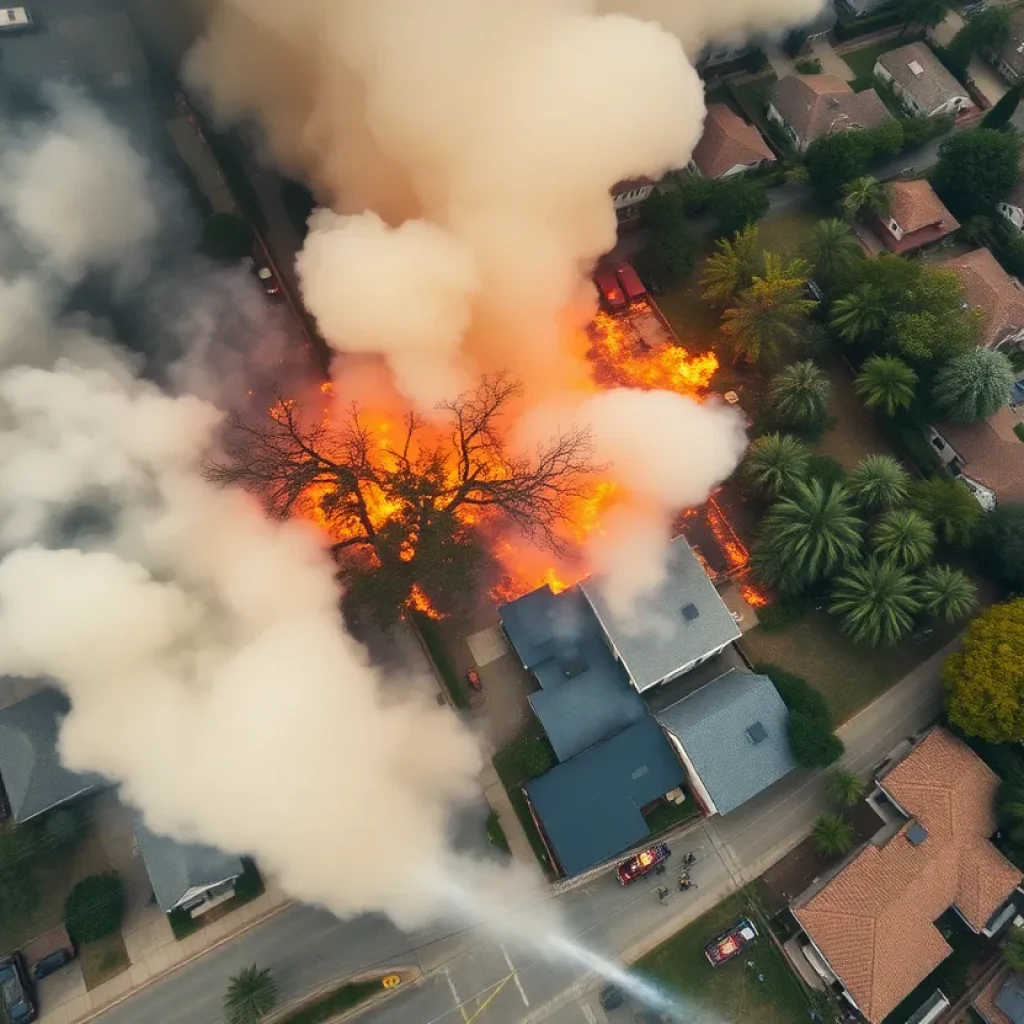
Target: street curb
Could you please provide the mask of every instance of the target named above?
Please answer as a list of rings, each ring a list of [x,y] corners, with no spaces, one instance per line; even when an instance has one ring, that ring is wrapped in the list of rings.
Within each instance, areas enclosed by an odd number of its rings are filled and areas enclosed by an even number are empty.
[[[138,986],[129,990],[103,1006],[92,1011],[86,1016],[77,1019],[73,1024],[87,1024],[121,1004],[133,998],[141,992],[157,982],[161,981],[186,966],[229,943],[269,920],[295,904],[295,900],[287,900],[270,909],[230,934],[225,936],[194,954],[172,965],[165,970],[152,976]]]
[[[339,977],[318,987],[312,994],[308,994],[273,1012],[267,1019],[266,1024],[279,1024],[289,1016],[301,1011],[342,986],[366,981],[379,980],[389,975],[400,975],[402,982],[411,981],[413,986],[423,978],[423,972],[417,965],[405,967],[397,967],[384,972],[377,970]],[[322,1024],[336,1024],[353,1018],[401,991],[406,991],[410,986],[403,987],[400,985],[392,989],[384,989],[341,1013],[326,1019]]]

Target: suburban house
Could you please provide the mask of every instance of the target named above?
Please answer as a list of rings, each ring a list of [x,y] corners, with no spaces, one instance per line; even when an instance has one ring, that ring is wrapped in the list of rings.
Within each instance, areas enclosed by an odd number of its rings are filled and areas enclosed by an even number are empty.
[[[982,248],[944,261],[939,265],[956,272],[963,283],[964,301],[973,309],[982,311],[983,319],[981,346],[989,348],[1017,348],[1024,342],[1024,288],[1018,280],[1007,273],[988,249]]]
[[[992,510],[999,503],[1024,502],[1024,447],[1013,429],[1022,421],[1008,403],[986,420],[968,424],[945,423],[933,425],[928,431],[929,441],[948,471],[965,483],[985,510]]]
[[[997,205],[997,210],[1010,226],[1019,232],[1024,232],[1024,157],[1019,164],[1020,179],[1011,191]]]
[[[834,0],[834,6],[841,20],[848,20],[860,18],[880,13],[881,9],[891,6],[891,0]]]
[[[705,178],[714,179],[723,178],[752,171],[776,161],[776,157],[754,125],[749,124],[724,104],[714,103],[708,105],[703,134],[693,152],[688,166],[691,172]]]
[[[1009,37],[1004,42],[992,49],[986,50],[985,54],[1004,78],[1013,85],[1024,73],[1024,10],[1016,9],[1011,13]]]
[[[752,56],[759,48],[757,42],[748,40],[740,42],[716,42],[708,43],[698,55],[695,63],[695,67],[701,75],[717,73],[729,65],[738,63]]]
[[[635,225],[640,220],[642,203],[652,194],[656,182],[647,178],[638,178],[621,181],[615,184],[610,191],[613,201],[618,227],[621,229]]]
[[[886,187],[889,203],[889,212],[876,218],[876,233],[890,251],[902,254],[934,244],[960,228],[959,223],[943,204],[927,181],[923,180],[891,181]]]
[[[874,67],[874,74],[892,86],[896,94],[909,113],[918,116],[956,115],[974,106],[965,88],[942,64],[930,48],[924,42],[915,42],[890,51],[879,56]]]
[[[836,131],[874,128],[892,117],[880,97],[871,89],[855,93],[848,83],[837,77],[829,75],[807,75],[791,74],[781,79],[773,89],[767,107],[767,114],[770,120],[780,126],[798,150],[803,151],[816,139]]]
[[[880,1022],[942,963],[953,950],[933,922],[953,910],[973,932],[992,937],[1017,914],[1013,900],[1022,875],[989,841],[998,828],[993,805],[1000,779],[963,742],[937,727],[879,780],[876,800],[884,800],[896,818],[896,831],[885,829],[832,876],[818,880],[790,906],[804,934],[803,955],[828,985],[834,986],[872,1024]],[[942,993],[936,994],[936,1006],[949,1002]]]
[[[685,767],[690,790],[705,815],[729,813],[797,768],[787,738],[788,709],[768,676],[731,669],[720,677],[655,714]]]
[[[971,1006],[986,1024],[1024,1024],[1024,978],[1007,967],[1002,967],[975,998]]]
[[[150,830],[140,820],[135,829],[135,837],[138,849],[144,861],[157,903],[166,914],[176,910],[189,911],[192,916],[198,916],[234,896],[234,883],[243,873],[244,867],[240,858],[203,844],[184,843]]]

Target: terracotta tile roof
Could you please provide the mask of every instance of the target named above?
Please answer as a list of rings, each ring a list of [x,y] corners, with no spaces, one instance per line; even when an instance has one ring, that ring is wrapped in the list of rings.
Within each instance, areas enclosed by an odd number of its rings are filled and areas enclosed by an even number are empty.
[[[1004,406],[986,420],[971,424],[942,423],[936,428],[962,459],[963,473],[994,491],[999,502],[1006,503],[1024,502],[1024,446],[1012,430],[1018,421],[1010,406]]]
[[[966,745],[941,729],[935,729],[881,781],[886,792],[928,832],[923,842],[915,846],[906,837],[913,820],[883,846],[868,845],[823,888],[800,905],[793,904],[794,915],[833,968],[869,1022],[880,1022],[952,951],[932,922],[954,904],[973,927],[981,929],[1019,883],[1020,873],[987,841],[997,828],[993,806],[999,779]]]
[[[956,271],[963,283],[965,301],[973,308],[981,309],[984,315],[982,344],[987,347],[995,345],[1009,334],[1024,329],[1024,288],[1005,271],[988,249],[978,249],[963,255],[944,261],[939,265]]]
[[[772,94],[772,101],[779,113],[803,141],[808,143],[832,131],[856,126],[863,128],[874,127],[889,119],[891,115],[878,95],[871,89],[855,94],[848,83],[833,75],[801,75],[793,74],[785,77],[776,84]]]
[[[906,235],[934,225],[947,228],[950,233],[961,226],[940,200],[928,182],[924,180],[892,181],[887,187],[890,206],[890,214],[897,222]]]
[[[692,154],[692,160],[706,178],[716,178],[736,165],[750,165],[761,161],[774,163],[776,158],[756,127],[746,122],[724,104],[709,104],[703,134]]]

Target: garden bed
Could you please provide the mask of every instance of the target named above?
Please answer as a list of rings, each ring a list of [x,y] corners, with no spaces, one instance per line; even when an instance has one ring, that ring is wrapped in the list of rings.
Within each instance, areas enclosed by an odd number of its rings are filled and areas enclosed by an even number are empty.
[[[79,961],[87,990],[91,990],[128,969],[130,964],[122,934],[119,930],[113,934],[97,941],[84,944],[79,951]]]
[[[382,991],[381,979],[374,979],[348,983],[313,1001],[301,1009],[280,1020],[278,1024],[320,1024],[328,1021],[363,1002]]]

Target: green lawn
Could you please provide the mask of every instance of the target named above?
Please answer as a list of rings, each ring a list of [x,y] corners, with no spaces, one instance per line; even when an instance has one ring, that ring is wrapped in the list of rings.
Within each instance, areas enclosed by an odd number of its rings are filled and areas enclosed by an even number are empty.
[[[952,639],[960,627],[939,626],[928,636],[913,635],[894,647],[873,648],[853,643],[840,632],[837,620],[823,611],[813,611],[776,632],[756,628],[743,636],[742,646],[753,663],[772,663],[803,677],[826,696],[835,724],[841,724],[884,692]]]
[[[554,873],[542,841],[531,816],[522,789],[522,783],[544,773],[554,767],[557,760],[539,722],[532,718],[512,741],[495,753],[493,763],[499,777],[507,792],[528,839],[539,861],[549,873]]]
[[[791,257],[799,255],[806,242],[808,232],[821,218],[809,209],[795,208],[776,215],[770,214],[758,223],[760,241],[765,250]]]
[[[280,1024],[321,1024],[364,1001],[382,990],[381,980],[374,980],[350,983],[342,986],[328,995],[319,999],[284,1019]]]
[[[442,679],[456,707],[463,710],[470,706],[470,695],[467,681],[462,674],[458,672],[452,662],[437,622],[429,617],[418,612],[412,612],[413,627],[418,630]]]
[[[808,1018],[808,1004],[803,992],[780,953],[758,923],[760,938],[739,957],[714,969],[703,956],[704,947],[712,939],[749,912],[745,895],[738,893],[725,900],[637,963],[637,972],[658,981],[670,992],[679,996],[682,1010],[687,1019],[718,1019],[766,1024],[791,1024]],[[755,968],[747,967],[747,961],[754,961]]]
[[[688,820],[700,816],[700,811],[692,797],[687,794],[687,799],[681,804],[674,804],[667,801],[662,802],[650,812],[643,815],[653,837]]]
[[[904,44],[891,38],[869,44],[861,48],[842,53],[841,57],[854,73],[858,77],[870,78],[879,55],[890,51]]]
[[[682,345],[692,353],[704,352],[715,347],[719,340],[720,311],[702,298],[702,288],[700,284],[704,261],[702,259],[685,281],[678,287],[672,289],[656,299],[657,303]]]

